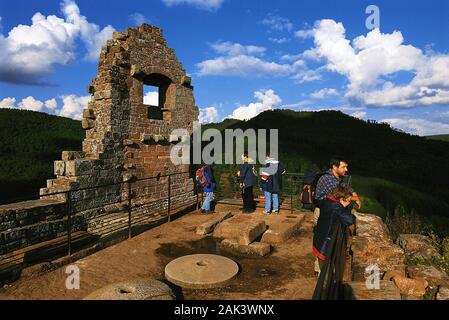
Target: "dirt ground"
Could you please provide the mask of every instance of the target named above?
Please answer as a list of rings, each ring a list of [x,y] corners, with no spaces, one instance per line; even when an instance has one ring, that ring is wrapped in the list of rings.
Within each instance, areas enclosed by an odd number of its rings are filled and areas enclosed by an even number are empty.
[[[11,285],[0,289],[0,300],[22,299],[45,300],[63,300],[82,299],[92,292],[109,284],[145,277],[149,277],[162,280],[171,286],[177,299],[194,300],[244,300],[283,299],[290,300],[311,299],[317,279],[313,269],[314,256],[311,251],[312,231],[312,214],[306,214],[300,230],[285,243],[276,246],[268,256],[261,258],[252,258],[240,257],[218,252],[216,239],[209,236],[200,236],[195,234],[195,227],[208,220],[210,216],[194,212],[183,216],[173,221],[151,229],[135,237],[95,253],[76,262],[80,270],[80,289],[67,290],[65,283],[67,278],[66,267],[42,274],[22,278]],[[203,290],[182,289],[167,282],[164,278],[164,268],[170,261],[181,256],[195,253],[218,253],[233,259],[241,267],[238,276],[224,288]],[[263,216],[261,208],[253,214]],[[291,215],[290,210],[279,215]],[[238,213],[238,208],[234,207],[234,213]]]

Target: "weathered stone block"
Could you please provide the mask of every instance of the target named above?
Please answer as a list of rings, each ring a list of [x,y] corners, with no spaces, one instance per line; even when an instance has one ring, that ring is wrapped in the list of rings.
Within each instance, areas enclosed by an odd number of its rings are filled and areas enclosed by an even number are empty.
[[[392,242],[390,238],[388,229],[380,217],[372,214],[360,213],[354,210],[353,213],[356,217],[356,232],[357,236],[361,237],[365,237],[371,241],[386,242]]]
[[[220,251],[230,253],[236,255],[241,255],[251,257],[257,256],[258,257],[263,257],[269,254],[271,250],[270,244],[258,242],[254,242],[248,245],[244,245],[240,244],[235,240],[231,239],[224,239],[220,244]]]
[[[441,286],[440,285],[439,290],[436,296],[436,300],[449,300],[449,287],[445,287]]]
[[[351,242],[351,247],[353,254],[353,279],[357,281],[364,281],[366,277],[365,271],[367,267],[374,265],[377,266],[382,274],[390,270],[400,271],[405,269],[404,258],[404,252],[400,247],[390,242],[381,242],[373,241],[366,237],[354,236]]]
[[[304,219],[304,215],[298,215],[300,216],[289,218],[284,218],[281,220],[276,219],[268,222],[268,229],[264,233],[261,240],[264,243],[277,244],[285,242],[291,237],[299,230],[301,223]]]
[[[68,161],[77,159],[84,158],[85,154],[84,152],[80,151],[63,151],[62,154],[62,160],[64,161]]]
[[[407,273],[410,278],[417,279],[423,279],[427,281],[431,286],[445,286],[449,287],[449,276],[444,271],[433,266],[421,265],[414,266],[407,266]]]
[[[422,298],[426,291],[427,285],[428,287],[428,283],[426,280],[422,279],[412,279],[404,277],[399,276],[395,276],[394,278],[393,276],[393,281],[395,284],[399,289],[400,293],[405,295],[412,296],[416,296]]]
[[[94,119],[95,119],[95,117],[94,110],[92,109],[84,109],[83,112],[83,118]]]
[[[86,130],[91,129],[95,127],[95,120],[91,119],[83,118],[82,121],[82,128]]]
[[[255,219],[248,215],[238,215],[219,224],[215,229],[214,233],[214,237],[232,239],[237,240],[238,244],[248,245],[260,236],[266,229],[266,225],[263,220]]]
[[[368,288],[364,281],[360,282],[350,282],[345,285],[345,299],[350,300],[401,300],[400,292],[396,285],[391,281],[385,281],[381,280],[379,284],[379,288]]]
[[[405,270],[389,270],[384,274],[382,279],[385,280],[392,281],[394,277],[398,277],[397,276],[401,277],[405,277]]]
[[[55,161],[54,164],[54,174],[57,176],[63,176],[65,173],[65,162],[63,161]]]
[[[103,91],[95,92],[94,96],[95,100],[98,100],[111,99],[113,94],[111,90],[107,90]]]
[[[210,220],[205,222],[196,228],[196,234],[201,235],[205,235],[212,232],[218,224],[224,220],[229,218],[233,216],[231,212],[226,212],[224,213],[219,213],[212,215],[211,219]]]
[[[440,256],[438,252],[432,244],[430,239],[426,236],[418,234],[400,234],[397,240],[397,244],[401,246],[404,250],[407,255],[412,259],[415,257],[421,257],[425,259],[430,259],[434,257],[438,257]]]
[[[126,146],[130,146],[134,145],[134,141],[130,139],[124,139],[123,141],[123,145]]]
[[[113,32],[112,37],[115,40],[121,40],[123,41],[127,39],[128,37],[128,35],[124,33],[120,32]]]

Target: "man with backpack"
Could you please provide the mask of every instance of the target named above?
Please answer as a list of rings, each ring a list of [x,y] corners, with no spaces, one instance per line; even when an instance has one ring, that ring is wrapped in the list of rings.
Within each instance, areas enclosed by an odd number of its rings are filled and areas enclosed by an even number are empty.
[[[216,183],[214,178],[213,171],[211,165],[206,165],[198,169],[196,174],[196,178],[202,188],[205,195],[203,203],[201,208],[201,212],[207,214],[211,213],[211,203],[214,198],[214,191],[216,188]]]
[[[243,213],[250,213],[254,212],[256,208],[254,200],[253,191],[253,187],[255,183],[255,178],[253,160],[248,157],[248,152],[245,151],[242,156],[242,159],[244,163],[240,165],[240,169],[238,174],[240,179],[240,188],[242,189],[243,207]]]
[[[315,226],[319,216],[319,212],[320,204],[326,197],[330,195],[337,186],[340,186],[348,188],[352,188],[351,181],[351,176],[347,176],[348,168],[348,161],[341,157],[337,156],[331,159],[330,164],[330,169],[323,173],[321,173],[316,176],[312,186],[313,197],[314,203],[316,207],[314,212],[315,220]],[[356,192],[352,192],[351,201],[355,201],[357,204],[359,209],[363,206],[360,199]]]

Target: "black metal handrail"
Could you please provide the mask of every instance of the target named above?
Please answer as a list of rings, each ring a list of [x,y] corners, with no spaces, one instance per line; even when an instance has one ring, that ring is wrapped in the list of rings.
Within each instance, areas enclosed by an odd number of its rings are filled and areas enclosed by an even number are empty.
[[[127,189],[126,199],[121,198],[120,203],[126,202],[127,204],[123,211],[128,213],[127,223],[128,233],[128,238],[132,238],[132,230],[133,224],[132,209],[136,207],[152,205],[161,202],[167,202],[167,208],[164,210],[164,204],[161,208],[155,209],[154,213],[159,214],[165,211],[167,222],[171,222],[171,214],[173,210],[178,210],[190,205],[194,205],[195,202],[185,203],[183,200],[177,201],[181,197],[185,195],[196,195],[196,209],[198,206],[198,183],[193,179],[194,186],[183,193],[172,194],[172,177],[184,174],[193,174],[192,170],[187,171],[176,172],[138,179],[133,179],[116,183],[103,184],[97,186],[82,188],[74,188],[70,190],[49,193],[41,196],[41,198],[49,197],[57,195],[66,194],[65,201],[67,205],[67,214],[62,216],[59,220],[63,220],[67,219],[67,227],[65,231],[67,238],[67,255],[71,256],[73,252],[72,234],[73,232],[73,219],[77,219],[76,214],[88,210],[94,210],[103,207],[91,207],[78,211],[74,208],[73,193],[88,190],[96,190],[100,188],[115,186],[123,186]],[[164,177],[168,177],[167,181],[163,181],[167,184],[167,196],[155,200],[142,203],[133,206],[132,201],[142,197],[134,197],[133,188],[134,183],[155,179],[158,183]],[[12,251],[2,253],[6,258],[0,261],[0,271],[5,271],[5,267],[13,264],[21,259],[21,254],[13,255],[9,255]],[[107,234],[123,230],[123,222],[119,221],[119,225],[116,230],[114,225]],[[82,221],[87,225],[93,218],[88,218]],[[34,244],[18,249],[22,251]],[[137,224],[143,221],[142,217],[138,218]],[[53,239],[58,238],[56,235]],[[161,186],[157,184],[153,186]],[[120,196],[123,197],[123,192]],[[110,204],[118,203],[116,202]]]
[[[344,299],[344,292],[343,281],[347,252],[347,242],[348,236],[347,227],[337,221],[334,226],[331,238],[326,254],[326,258],[320,271],[319,277],[313,294],[313,300],[340,300]]]

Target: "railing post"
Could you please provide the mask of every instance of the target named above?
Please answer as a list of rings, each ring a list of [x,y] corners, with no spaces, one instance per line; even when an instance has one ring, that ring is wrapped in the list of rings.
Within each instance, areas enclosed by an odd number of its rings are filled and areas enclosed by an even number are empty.
[[[132,183],[130,179],[128,182],[128,238],[131,239],[132,237],[132,218],[131,214],[132,210],[131,203],[132,192],[131,183]]]
[[[199,209],[199,190],[198,186],[196,182],[194,182],[196,194],[196,211],[200,210]]]
[[[291,193],[290,198],[291,212],[292,214],[293,212],[293,193]]]
[[[71,197],[71,191],[68,191],[67,194],[67,207],[68,211],[67,226],[68,229],[67,230],[68,252],[68,256],[71,256],[71,237],[72,221],[71,210],[72,212]]]
[[[168,177],[168,214],[167,212],[168,218],[168,222],[172,221],[171,220],[170,214],[171,200],[171,174],[169,174]]]

